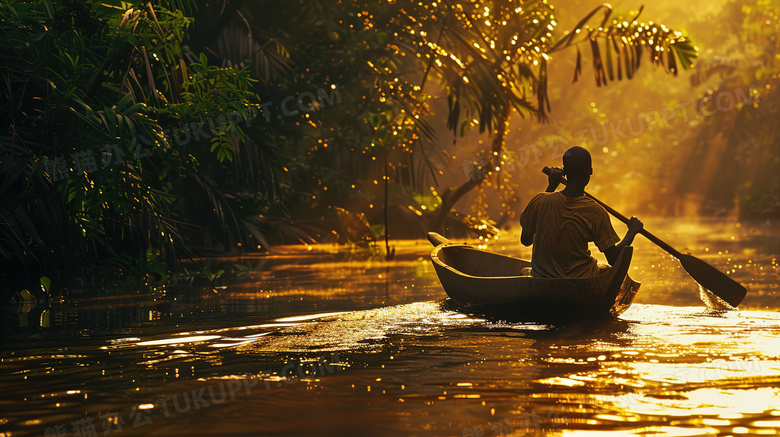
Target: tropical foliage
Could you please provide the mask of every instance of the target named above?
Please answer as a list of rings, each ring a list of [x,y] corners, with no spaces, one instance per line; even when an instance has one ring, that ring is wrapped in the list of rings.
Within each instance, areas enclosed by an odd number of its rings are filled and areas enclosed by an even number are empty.
[[[338,80],[349,109],[326,112],[328,120],[312,114],[314,124],[328,128],[309,140],[307,153],[338,173],[293,175],[293,180],[311,177],[309,184],[330,199],[353,199],[338,206],[366,213],[372,223],[382,218],[371,210],[380,203],[395,212],[412,210],[423,217],[411,216],[426,229],[441,227],[463,195],[482,183],[497,184],[489,178],[471,180],[458,187],[439,186],[438,177],[447,160],[441,154],[441,132],[434,132],[435,111],[445,109],[447,127],[460,136],[472,128],[493,135],[493,140],[478,171],[492,175],[507,162],[504,139],[510,116],[515,112],[545,121],[548,117],[548,65],[553,54],[569,50],[576,57],[575,80],[581,72],[582,51],[590,51],[598,85],[634,76],[643,55],[672,74],[690,66],[697,52],[686,37],[659,24],[642,24],[638,11],[625,20],[602,5],[587,15],[565,36],[559,36],[553,6],[541,1],[507,2],[422,3],[413,1],[332,3],[334,2],[293,2],[275,8],[289,20],[279,22],[263,3],[243,5],[235,22],[239,27],[246,17],[255,33],[277,35],[266,43],[281,43],[289,53],[296,89]],[[338,180],[344,173],[356,179],[356,190]],[[437,108],[437,95],[446,95],[446,108]],[[434,202],[420,203],[414,199],[432,198]],[[476,219],[474,226],[485,227],[485,222]],[[508,185],[502,195],[512,197]]]
[[[45,272],[54,275],[76,272],[95,272],[95,265],[115,272],[130,269],[144,277],[156,257],[171,265],[186,246],[181,234],[181,218],[172,207],[184,181],[180,176],[195,171],[196,161],[191,146],[173,140],[165,133],[178,123],[215,116],[228,109],[256,102],[248,72],[183,62],[181,43],[191,20],[182,14],[187,5],[173,3],[48,1],[3,1],[0,5],[2,21],[2,118],[2,196],[0,253],[7,276],[34,278]],[[231,150],[217,142],[216,158],[230,159]],[[218,130],[214,138],[219,140],[240,130]]]
[[[544,1],[418,2],[409,0],[336,2],[312,0],[202,4],[180,0],[156,1],[1,0],[0,5],[2,150],[0,214],[0,250],[6,278],[124,273],[147,278],[159,277],[192,252],[266,249],[273,242],[369,239],[402,235],[402,223],[421,223],[419,231],[437,228],[453,218],[452,208],[465,193],[492,178],[470,180],[457,188],[439,184],[444,162],[438,120],[458,136],[473,129],[493,136],[483,164],[488,176],[504,165],[506,129],[514,112],[545,122],[550,116],[548,72],[558,51],[576,56],[574,79],[580,78],[583,60],[589,54],[598,86],[634,76],[643,56],[673,75],[690,65],[697,52],[686,37],[659,24],[641,23],[638,11],[623,18],[606,6],[597,7],[567,33],[559,33],[553,6]],[[460,217],[471,226],[485,230],[485,220]]]

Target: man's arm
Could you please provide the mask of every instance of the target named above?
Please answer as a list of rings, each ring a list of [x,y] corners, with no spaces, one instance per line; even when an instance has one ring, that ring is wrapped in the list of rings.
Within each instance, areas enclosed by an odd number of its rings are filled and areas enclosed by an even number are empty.
[[[545,192],[555,192],[558,186],[562,181],[564,176],[563,169],[556,167],[552,167],[550,172],[548,176],[548,186]]]
[[[523,228],[521,235],[521,243],[525,246],[530,246],[533,244],[533,240],[534,232],[533,230]]]
[[[554,192],[563,179],[564,174],[562,169],[556,167],[552,167],[550,172],[548,176],[548,186],[545,192]],[[525,246],[531,246],[533,243],[533,239],[535,230],[530,227],[524,227],[521,234],[521,243]]]
[[[614,265],[614,264],[623,248],[631,245],[636,234],[643,229],[643,223],[633,216],[629,221],[628,226],[628,231],[622,241],[604,251],[604,253],[610,265]]]
[[[548,176],[548,186],[545,192],[554,192],[563,179],[564,174],[562,169],[553,166]],[[521,235],[521,243],[525,246],[532,246],[535,230],[535,226],[524,226]],[[521,227],[522,225],[522,215],[526,213],[521,214]]]

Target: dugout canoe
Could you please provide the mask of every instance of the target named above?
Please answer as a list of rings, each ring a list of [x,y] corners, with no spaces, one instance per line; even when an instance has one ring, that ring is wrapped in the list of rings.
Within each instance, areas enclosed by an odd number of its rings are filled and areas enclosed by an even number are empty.
[[[430,232],[428,236],[429,241],[435,246],[431,254],[433,264],[443,288],[456,307],[477,312],[514,315],[528,320],[558,318],[616,317],[625,311],[632,303],[640,286],[639,282],[634,281],[627,275],[633,252],[632,246],[625,248],[611,268],[593,277],[572,279],[562,278],[558,279],[540,278],[518,275],[522,269],[531,266],[531,262],[526,260],[478,249],[468,245],[453,243],[436,233]]]

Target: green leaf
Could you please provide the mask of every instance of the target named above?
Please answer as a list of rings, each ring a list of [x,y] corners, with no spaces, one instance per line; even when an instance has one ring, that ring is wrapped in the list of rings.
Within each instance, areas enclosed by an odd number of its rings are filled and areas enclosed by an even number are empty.
[[[43,0],[43,3],[47,13],[49,19],[54,19],[55,15],[55,12],[52,4],[50,0]]]
[[[51,327],[51,321],[50,312],[47,308],[45,310],[41,312],[40,319],[40,327],[43,328],[47,328]]]
[[[607,74],[610,81],[614,81],[614,75],[612,55],[612,45],[609,39],[605,42],[605,46],[606,54],[605,52],[606,68]]]
[[[51,279],[45,276],[40,277],[40,283],[42,287],[43,291],[48,293],[50,290],[51,283]]]
[[[19,294],[24,302],[35,302],[36,298],[26,289],[22,289],[19,293]]]

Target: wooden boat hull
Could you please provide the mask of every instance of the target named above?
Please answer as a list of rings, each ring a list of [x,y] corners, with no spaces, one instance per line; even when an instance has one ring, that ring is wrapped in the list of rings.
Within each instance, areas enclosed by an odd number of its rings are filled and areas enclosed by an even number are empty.
[[[477,249],[464,244],[455,244],[434,233],[429,233],[429,239],[436,246],[431,253],[432,262],[445,292],[458,307],[478,311],[517,315],[528,319],[558,317],[589,317],[618,316],[630,306],[640,286],[639,282],[633,281],[627,274],[633,252],[633,247],[625,247],[612,268],[594,277],[573,279],[555,279],[520,276],[519,271],[531,265],[530,261]]]

